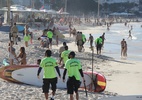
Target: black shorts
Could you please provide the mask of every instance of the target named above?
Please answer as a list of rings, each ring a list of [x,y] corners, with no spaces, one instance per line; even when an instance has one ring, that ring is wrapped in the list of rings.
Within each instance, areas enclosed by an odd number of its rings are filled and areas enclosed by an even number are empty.
[[[78,79],[77,81],[74,76],[73,77],[69,77],[67,81],[67,93],[69,94],[73,94],[74,90],[76,92],[78,92],[78,88],[80,87],[81,83]]]
[[[101,50],[102,46],[102,44],[98,44],[96,48],[97,48],[97,52],[99,50]]]
[[[52,43],[52,38],[49,38],[49,43]]]
[[[43,88],[43,93],[49,93],[50,84],[51,84],[51,88],[54,93],[56,91],[57,77],[56,78],[50,79],[43,79],[43,83],[42,90]]]

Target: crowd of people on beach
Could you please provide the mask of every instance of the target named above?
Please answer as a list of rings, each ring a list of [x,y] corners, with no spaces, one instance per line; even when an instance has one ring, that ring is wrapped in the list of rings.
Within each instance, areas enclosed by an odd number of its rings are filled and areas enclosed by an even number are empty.
[[[57,47],[59,42],[58,36],[55,31],[59,31],[57,27],[56,29],[55,27],[51,29],[48,26],[47,28],[43,30],[43,32],[40,37],[38,37],[39,42],[40,40],[40,46],[47,49],[45,53],[45,57],[42,59],[38,59],[37,62],[38,66],[39,64],[39,69],[37,73],[37,77],[40,78],[39,76],[42,69],[44,70],[43,82],[43,86],[42,88],[45,95],[46,100],[48,100],[49,91],[50,83],[52,87],[52,96],[51,100],[54,100],[54,98],[56,90],[57,78],[54,70],[55,68],[57,72],[60,78],[61,78],[61,73],[60,75],[59,67],[64,68],[65,68],[62,79],[65,81],[65,76],[67,71],[69,77],[67,83],[67,93],[70,94],[70,100],[73,100],[73,92],[77,93],[76,94],[76,99],[78,100],[79,98],[78,89],[80,86],[80,79],[79,74],[82,76],[84,83],[85,81],[82,71],[81,64],[79,60],[75,58],[75,52],[70,50],[66,42],[63,42],[63,47],[62,45],[59,49],[59,61],[57,61],[53,58],[51,57],[52,55],[52,47],[53,43],[53,38],[55,38]],[[20,49],[20,52],[17,57],[16,51],[15,53],[16,49],[12,46],[15,44],[18,45],[17,41],[18,39],[18,28],[16,27],[16,23],[13,23],[15,24],[11,27],[10,34],[10,40],[8,49],[9,53],[9,57],[10,65],[15,65],[14,60],[16,60],[18,65],[19,64],[22,65],[27,65],[25,48],[26,47],[28,47],[28,45],[29,40],[31,44],[33,43],[32,38],[33,40],[33,34],[29,27],[29,25],[25,25],[25,28],[23,34],[23,39],[25,43],[25,47],[23,45]],[[96,54],[101,55],[101,51],[104,46],[105,37],[105,33],[95,39],[91,33],[89,34],[89,38],[87,39],[85,35],[80,31],[77,31],[76,28],[73,28],[72,22],[66,20],[68,19],[63,19],[65,20],[60,20],[60,24],[67,23],[69,23],[69,34],[70,38],[73,34],[73,37],[77,46],[78,50],[78,52],[83,52],[85,51],[85,47],[84,45],[87,41],[90,42],[90,48],[94,53],[94,48],[96,48]],[[121,56],[123,57],[127,57],[127,43],[124,38],[121,42]],[[107,29],[109,32],[112,23],[114,22],[109,22],[111,23],[106,23]],[[129,32],[129,37],[127,38],[132,38],[131,33],[131,32],[133,28],[131,25],[131,29]],[[78,23],[81,23],[81,20],[76,18],[71,20],[78,21]],[[88,23],[88,22],[91,23],[91,20],[87,19],[85,19],[85,22]],[[99,21],[95,23],[101,22],[98,20],[95,21]],[[49,24],[49,26],[54,26],[50,24]],[[95,44],[93,47],[93,43]]]
[[[79,100],[78,88],[79,88],[81,83],[79,75],[80,73],[85,83],[85,81],[82,69],[80,61],[75,58],[75,52],[73,51],[68,50],[68,46],[67,46],[66,42],[63,42],[63,47],[60,48],[60,61],[58,62],[53,58],[51,57],[52,53],[52,39],[54,35],[55,35],[56,40],[58,41],[56,36],[54,33],[54,29],[55,29],[54,27],[52,31],[52,29],[46,29],[44,30],[42,35],[37,39],[41,41],[41,46],[43,46],[47,47],[47,49],[45,53],[45,56],[42,60],[38,59],[39,68],[38,72],[37,77],[40,78],[39,75],[42,68],[44,70],[43,83],[43,93],[45,93],[45,96],[46,100],[48,100],[48,95],[50,83],[52,87],[52,96],[51,100],[54,100],[54,96],[56,91],[57,86],[56,88],[57,81],[56,74],[54,70],[54,67],[58,73],[60,78],[61,78],[60,72],[58,66],[58,64],[65,68],[63,76],[63,81],[65,81],[65,76],[67,71],[68,72],[69,80],[68,78],[67,85],[67,93],[70,94],[70,100],[73,100],[73,96],[74,90],[76,94],[76,99]],[[10,34],[10,40],[8,49],[9,53],[9,57],[10,65],[18,64],[23,65],[27,65],[26,56],[25,48],[26,47],[28,47],[28,43],[30,39],[32,39],[32,33],[29,29],[28,25],[25,25],[25,29],[23,35],[23,40],[25,41],[25,47],[24,46],[20,48],[20,52],[17,57],[16,50],[13,46],[14,44],[17,45],[18,45],[17,41],[18,33],[18,29],[16,25],[16,23],[13,23],[15,24],[11,27]],[[83,44],[81,44],[82,47],[85,42],[86,40],[85,35],[80,32],[77,33],[80,34],[81,34],[81,41]],[[14,63],[14,60],[18,61],[16,62],[18,63]],[[58,45],[58,44],[59,43],[55,44]],[[78,44],[78,39],[77,42]],[[31,41],[32,44],[32,40]],[[45,41],[45,45],[44,43]],[[75,87],[75,90],[74,89]]]

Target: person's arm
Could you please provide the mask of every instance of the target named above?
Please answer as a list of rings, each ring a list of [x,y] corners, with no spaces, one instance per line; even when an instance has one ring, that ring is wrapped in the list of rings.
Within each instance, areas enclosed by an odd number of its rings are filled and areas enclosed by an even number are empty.
[[[80,74],[83,80],[83,82],[85,82],[84,75],[82,69],[79,69]]]
[[[65,82],[65,78],[67,70],[66,68],[63,73],[63,82]]]
[[[58,66],[55,67],[55,68],[59,76],[60,78],[61,76],[60,71]]]
[[[79,70],[81,77],[85,77],[84,76],[82,69],[79,69]]]
[[[63,59],[63,52],[61,53],[61,57],[59,63],[60,65],[61,63],[61,62]]]
[[[39,76],[42,69],[40,66],[37,73],[37,77],[40,78]]]

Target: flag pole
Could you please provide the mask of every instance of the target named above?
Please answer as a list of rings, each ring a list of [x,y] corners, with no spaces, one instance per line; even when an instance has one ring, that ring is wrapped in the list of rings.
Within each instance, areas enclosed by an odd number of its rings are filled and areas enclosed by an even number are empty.
[[[67,0],[65,0],[65,10],[63,11],[67,12]]]

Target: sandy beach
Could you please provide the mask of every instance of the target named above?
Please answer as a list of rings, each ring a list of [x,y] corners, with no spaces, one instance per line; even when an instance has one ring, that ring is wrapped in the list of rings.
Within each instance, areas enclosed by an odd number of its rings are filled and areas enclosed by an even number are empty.
[[[101,73],[106,77],[107,81],[107,86],[104,92],[100,93],[98,93],[88,92],[88,98],[85,97],[85,93],[83,90],[79,90],[80,100],[97,100],[101,98],[112,97],[110,96],[127,95],[142,95],[142,77],[141,79],[142,73],[142,62],[138,61],[134,61],[124,60],[123,59],[117,60],[114,58],[107,56],[103,55],[96,55],[96,51],[94,51],[94,71],[100,72]],[[23,84],[17,84],[8,82],[4,80],[0,79],[0,99],[3,100],[44,100],[44,95],[41,88]],[[66,40],[68,47],[69,45],[69,50],[71,50],[76,51],[77,56],[76,57],[80,59],[82,63],[83,67],[83,70],[86,71],[91,70],[92,66],[91,63],[91,58],[92,53],[90,49],[86,46],[85,48],[85,52],[81,52],[81,53],[77,52],[77,47],[75,44],[74,39],[73,37],[70,38],[68,33],[65,34],[65,39],[60,40],[59,44],[58,46],[54,45],[53,45],[52,49],[53,53],[53,57],[54,57],[58,60],[59,60],[58,55],[58,48],[62,46],[62,42]],[[29,43],[29,47],[26,48],[27,59],[27,63],[30,64],[35,64],[37,59],[45,57],[44,56],[45,48],[40,47],[39,42],[37,39],[42,33],[42,30],[36,31],[36,29],[33,29],[34,37],[33,44]],[[2,61],[4,58],[8,58],[8,41],[9,43],[8,33],[6,33],[0,32],[0,66],[2,65]],[[69,99],[69,95],[67,95],[66,90],[57,89],[55,100],[67,100]],[[82,30],[79,26],[78,29],[80,30],[84,33],[87,34],[92,33],[98,29],[99,30],[104,29],[104,25],[103,27],[96,27],[94,31],[92,27],[88,27]],[[18,45],[13,45],[16,49],[16,53],[19,54],[19,50],[21,46],[24,46],[24,42],[23,40],[20,42],[18,42]],[[22,38],[22,34],[20,34],[21,39]],[[92,29],[90,32],[90,28]]]

